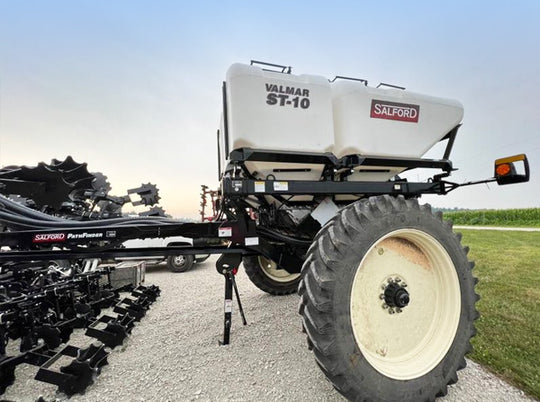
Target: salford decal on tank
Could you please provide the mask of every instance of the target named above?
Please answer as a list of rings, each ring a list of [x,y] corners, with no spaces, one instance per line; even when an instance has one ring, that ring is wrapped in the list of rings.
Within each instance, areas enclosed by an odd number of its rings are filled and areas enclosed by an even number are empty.
[[[385,101],[373,99],[371,105],[371,112],[370,117],[375,118],[417,123],[419,118],[420,107],[419,105],[407,104]]]
[[[62,242],[66,240],[66,234],[64,233],[52,233],[50,234],[38,234],[34,235],[33,239],[33,243],[47,243],[58,242]]]

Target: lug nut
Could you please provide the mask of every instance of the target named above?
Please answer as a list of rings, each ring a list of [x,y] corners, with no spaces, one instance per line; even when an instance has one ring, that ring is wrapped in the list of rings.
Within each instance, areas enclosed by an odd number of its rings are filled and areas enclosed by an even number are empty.
[[[382,301],[385,297],[383,293],[381,293],[379,297],[380,297],[380,298]]]
[[[382,306],[383,309],[387,309],[389,306],[385,303],[383,303]]]

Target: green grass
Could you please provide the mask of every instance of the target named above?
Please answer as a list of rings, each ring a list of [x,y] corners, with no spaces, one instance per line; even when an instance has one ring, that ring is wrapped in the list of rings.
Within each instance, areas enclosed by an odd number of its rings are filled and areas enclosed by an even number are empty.
[[[510,226],[517,227],[521,226],[528,227],[540,227],[540,208],[529,208],[525,209],[490,210],[453,211],[451,212],[444,212],[444,217],[453,221],[457,225],[475,225],[498,226]]]
[[[482,316],[475,322],[479,333],[473,340],[474,351],[470,357],[540,400],[540,232],[528,232],[463,230],[463,243],[471,248],[469,258],[477,263],[473,272],[479,279],[477,290],[482,299],[476,304]]]

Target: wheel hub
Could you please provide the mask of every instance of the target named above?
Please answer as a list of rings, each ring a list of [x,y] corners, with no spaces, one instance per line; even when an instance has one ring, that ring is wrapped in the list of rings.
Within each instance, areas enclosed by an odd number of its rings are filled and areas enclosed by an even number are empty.
[[[184,264],[185,260],[185,257],[182,255],[178,256],[175,256],[174,261],[175,264],[179,265]]]
[[[384,292],[379,295],[380,299],[384,301],[381,308],[388,310],[389,314],[400,313],[404,310],[401,310],[408,305],[410,301],[410,297],[409,292],[406,290],[407,284],[400,279],[402,278],[397,277],[393,278],[389,278],[381,287]]]

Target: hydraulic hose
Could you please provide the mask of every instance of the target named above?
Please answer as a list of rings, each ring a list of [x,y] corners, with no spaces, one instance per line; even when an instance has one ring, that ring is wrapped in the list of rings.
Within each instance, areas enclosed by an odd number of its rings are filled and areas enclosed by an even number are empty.
[[[274,239],[282,241],[289,244],[305,247],[309,247],[313,242],[310,240],[304,240],[285,235],[267,228],[262,227],[258,227],[257,230],[258,233]]]
[[[113,219],[98,221],[72,221],[68,220],[52,221],[46,221],[27,217],[7,212],[0,211],[0,219],[6,226],[11,227],[12,225],[23,226],[34,229],[63,228],[91,229],[92,228],[104,228],[117,225],[144,225],[167,224],[176,224],[184,222],[176,221],[171,219],[167,220],[161,219],[153,219],[150,217],[144,219],[138,218],[129,218]]]
[[[159,223],[162,224],[177,224],[182,222],[174,219],[159,217],[125,217],[91,221],[76,221],[55,217],[32,209],[19,204],[2,196],[0,196],[0,219],[6,219],[38,228],[63,227],[92,228],[104,227],[112,225],[135,224],[142,225]],[[5,211],[1,211],[2,206]]]
[[[37,211],[22,205],[1,195],[0,196],[0,205],[4,208],[9,211],[15,212],[19,214],[35,217],[37,219],[41,219],[51,221],[58,221],[62,218],[55,217],[39,211]]]

